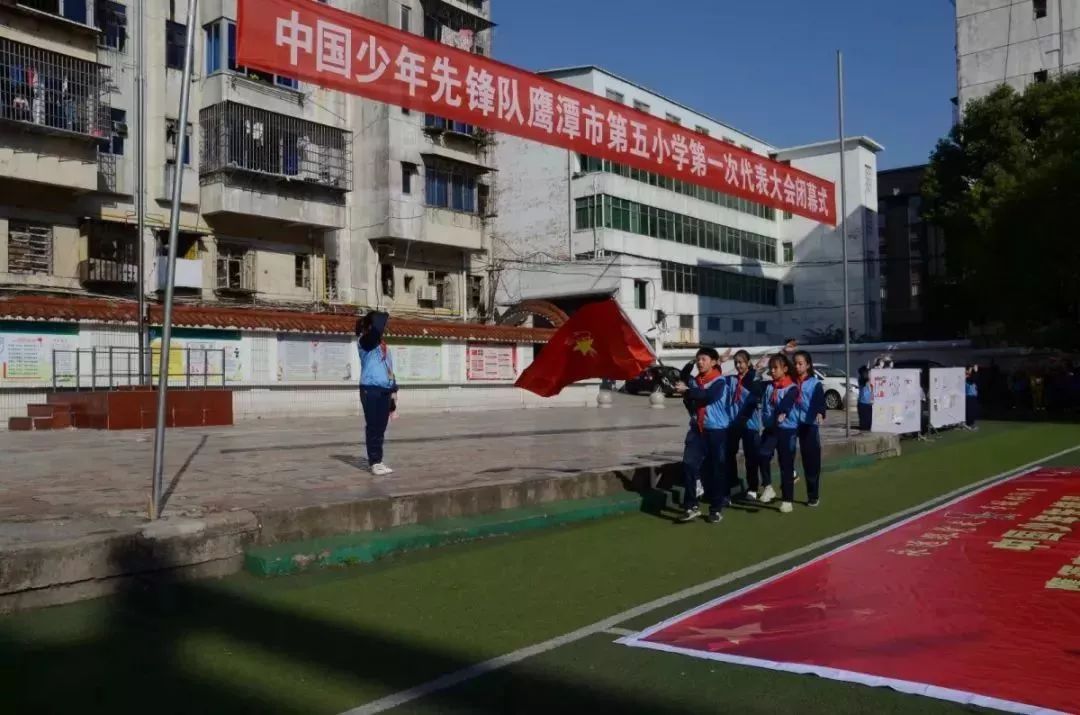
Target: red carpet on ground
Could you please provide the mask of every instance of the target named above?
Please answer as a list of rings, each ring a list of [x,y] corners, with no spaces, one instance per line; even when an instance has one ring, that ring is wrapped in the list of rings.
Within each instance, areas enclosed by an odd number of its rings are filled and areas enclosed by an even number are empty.
[[[899,690],[964,703],[1023,713],[1080,712],[1080,469],[1041,469],[1012,478],[841,548],[800,567],[684,614],[622,642],[631,645]]]

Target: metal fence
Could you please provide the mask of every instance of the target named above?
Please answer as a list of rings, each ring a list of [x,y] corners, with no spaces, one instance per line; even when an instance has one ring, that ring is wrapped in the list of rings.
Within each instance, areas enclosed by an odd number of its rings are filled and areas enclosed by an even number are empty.
[[[152,383],[157,384],[160,376],[161,350],[157,348],[144,349],[123,347],[103,347],[97,348],[66,350],[54,350],[52,354],[52,389],[104,390],[126,387],[135,387],[141,385],[140,374],[152,377]],[[169,385],[180,387],[225,387],[227,382],[226,349],[198,348],[176,346],[171,348],[167,364]]]

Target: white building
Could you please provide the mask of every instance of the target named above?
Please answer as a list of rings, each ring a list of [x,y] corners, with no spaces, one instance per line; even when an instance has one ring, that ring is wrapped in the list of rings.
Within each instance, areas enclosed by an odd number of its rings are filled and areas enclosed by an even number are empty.
[[[524,300],[546,299],[567,308],[600,295],[615,295],[639,328],[651,338],[665,343],[760,344],[843,326],[842,251],[838,229],[709,190],[509,136],[499,136],[496,153],[499,175],[493,247],[498,268],[497,305],[510,306]],[[597,67],[579,67],[542,73],[555,79],[792,165],[839,184],[839,141],[785,149],[778,148]],[[859,335],[877,335],[880,329],[879,272],[876,268],[876,155],[883,147],[866,137],[846,141],[851,327]]]
[[[173,173],[178,165],[184,170],[177,289],[178,300],[231,304],[265,304],[308,309],[339,304],[388,307],[398,313],[461,319],[482,313],[486,290],[488,137],[470,128],[240,66],[236,62],[236,0],[204,0],[200,4],[188,128],[177,127],[186,28],[185,3],[153,0],[10,0],[0,3],[0,289],[135,298],[139,240],[147,250],[146,293],[160,290]],[[490,51],[490,0],[334,0],[333,5],[482,54]],[[145,20],[146,178],[147,233],[137,236],[135,203],[136,19],[141,7]],[[179,132],[187,131],[190,145],[176,160]]]
[[[1008,84],[1020,92],[1031,83],[1042,82],[1062,72],[1080,70],[1080,0],[956,0],[957,102],[960,112],[970,100],[985,96],[1002,84]]]

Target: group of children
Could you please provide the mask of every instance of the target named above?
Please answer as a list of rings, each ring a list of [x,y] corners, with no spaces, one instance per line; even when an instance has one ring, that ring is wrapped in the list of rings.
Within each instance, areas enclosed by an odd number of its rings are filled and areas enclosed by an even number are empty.
[[[775,455],[779,464],[782,513],[792,513],[796,480],[795,457],[797,450],[801,455],[809,507],[816,507],[820,502],[821,450],[819,427],[825,421],[826,405],[823,387],[815,372],[811,355],[805,351],[777,353],[768,359],[769,380],[759,379],[746,351],[740,350],[734,356],[736,375],[722,376],[719,355],[713,348],[701,348],[696,357],[697,376],[677,383],[676,392],[682,395],[691,419],[684,450],[684,503],[679,522],[688,523],[702,517],[697,486],[700,480],[709,509],[706,519],[709,523],[721,522],[723,507],[730,502],[731,490],[740,483],[736,457],[741,446],[745,459],[746,485],[741,496],[750,502],[771,503],[777,496],[772,483],[772,462]]]

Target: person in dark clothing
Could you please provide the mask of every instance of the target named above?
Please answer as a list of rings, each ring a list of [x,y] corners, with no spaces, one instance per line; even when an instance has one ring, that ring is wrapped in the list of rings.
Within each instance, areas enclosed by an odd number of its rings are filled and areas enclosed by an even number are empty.
[[[372,311],[357,321],[356,330],[361,367],[360,396],[365,422],[365,441],[369,467],[374,476],[387,476],[393,472],[384,462],[384,438],[391,414],[396,410],[396,397],[398,388],[394,374],[392,357],[383,337],[389,318],[388,312]]]
[[[826,404],[823,386],[816,373],[810,353],[802,350],[796,352],[794,357],[796,394],[795,404],[792,410],[796,417],[799,449],[805,474],[808,499],[808,506],[815,507],[819,505],[822,458],[819,427],[826,421]]]
[[[737,454],[741,443],[743,449],[746,477],[746,489],[743,493],[747,499],[757,501],[761,485],[758,465],[760,445],[760,403],[764,385],[757,377],[748,352],[740,349],[734,356],[736,374],[726,378],[731,383],[730,400],[731,423],[728,433],[727,466],[726,471],[729,480],[728,491],[739,483],[737,461]]]
[[[722,511],[725,499],[722,491],[725,480],[723,473],[727,440],[728,417],[726,401],[727,382],[723,379],[718,366],[718,354],[713,348],[702,348],[697,355],[698,374],[691,383],[678,382],[676,386],[676,393],[689,399],[694,408],[691,417],[683,455],[684,475],[684,512],[678,520],[682,523],[692,522],[701,517],[696,490],[697,481],[701,479],[710,508],[707,520],[710,524],[722,521]],[[709,472],[702,473],[702,466],[709,464]]]
[[[872,431],[873,400],[873,392],[870,384],[868,368],[864,366],[859,368],[858,373],[858,407],[859,430],[867,432]]]
[[[979,409],[978,396],[978,388],[976,382],[977,365],[970,365],[966,370],[966,382],[965,386],[966,402],[966,424],[967,428],[973,430],[977,429],[978,409]]]
[[[763,429],[759,452],[759,469],[763,482],[768,485],[771,481],[771,462],[775,453],[778,459],[781,481],[782,501],[780,509],[781,513],[789,513],[793,510],[794,490],[794,463],[798,424],[794,413],[796,387],[791,377],[794,368],[786,354],[779,353],[771,357],[768,364],[772,381],[766,386],[762,399],[761,417]],[[759,501],[766,504],[775,498],[775,491],[770,487],[765,487]]]

